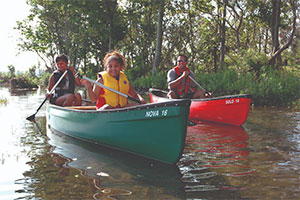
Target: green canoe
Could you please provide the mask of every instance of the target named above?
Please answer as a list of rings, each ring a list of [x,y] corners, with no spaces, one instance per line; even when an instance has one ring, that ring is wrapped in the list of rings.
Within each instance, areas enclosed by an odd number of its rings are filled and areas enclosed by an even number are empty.
[[[162,162],[171,164],[175,164],[179,159],[183,152],[185,142],[187,127],[187,123],[189,112],[190,100],[176,100],[167,102],[147,104],[126,108],[97,111],[94,106],[61,107],[50,104],[47,107],[47,121],[50,128],[69,136],[125,151]]]

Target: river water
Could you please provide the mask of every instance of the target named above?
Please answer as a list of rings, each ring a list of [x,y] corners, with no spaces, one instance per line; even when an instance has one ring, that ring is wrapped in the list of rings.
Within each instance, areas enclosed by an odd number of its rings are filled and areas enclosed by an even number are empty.
[[[26,118],[34,113],[45,97],[43,92],[37,91],[16,93],[2,87],[0,91],[0,99],[7,98],[7,104],[0,104],[1,135],[0,146],[0,200],[7,199],[167,199],[300,199],[300,111],[280,108],[252,108],[246,122],[242,127],[238,127],[202,122],[195,126],[188,127],[186,143],[183,156],[177,164],[172,166],[151,161],[125,153],[84,142],[52,132],[47,128],[45,116],[45,104],[36,116],[36,123],[28,122]]]

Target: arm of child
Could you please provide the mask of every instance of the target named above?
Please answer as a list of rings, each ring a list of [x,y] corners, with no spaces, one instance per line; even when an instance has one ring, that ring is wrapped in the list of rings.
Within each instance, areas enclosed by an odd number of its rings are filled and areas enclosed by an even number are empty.
[[[72,66],[68,66],[68,70],[69,68],[70,72],[71,70],[75,78],[76,85],[80,86],[81,84],[80,77],[79,76],[75,76],[76,74],[76,72]]]
[[[81,84],[83,84],[87,89],[89,97],[92,103],[95,103],[100,95],[101,87],[97,85],[93,85],[95,86],[93,88],[91,84],[88,80],[82,79],[80,80]],[[103,82],[102,78],[100,78],[96,81],[98,82],[102,84],[103,84]]]
[[[54,78],[53,73],[49,79],[48,88],[46,93],[46,97],[47,99],[51,98],[52,94],[49,93],[52,89],[54,85]]]

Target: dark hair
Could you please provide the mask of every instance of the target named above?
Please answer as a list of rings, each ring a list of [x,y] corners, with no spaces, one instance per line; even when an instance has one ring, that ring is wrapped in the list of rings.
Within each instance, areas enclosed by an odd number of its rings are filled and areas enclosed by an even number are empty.
[[[124,70],[125,70],[126,65],[126,61],[123,55],[116,50],[114,50],[110,52],[106,54],[106,55],[103,60],[103,63],[106,69],[107,63],[110,59],[116,60],[121,66],[123,71]]]
[[[62,61],[66,63],[68,63],[68,59],[66,55],[65,54],[61,54],[57,56],[55,60],[56,63],[60,61]]]
[[[188,57],[184,54],[179,54],[178,56],[184,57],[186,62],[187,60],[188,62]]]

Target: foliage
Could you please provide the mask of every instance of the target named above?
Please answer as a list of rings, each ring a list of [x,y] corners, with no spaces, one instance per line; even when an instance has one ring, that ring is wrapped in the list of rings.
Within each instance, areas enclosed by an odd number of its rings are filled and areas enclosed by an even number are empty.
[[[287,72],[281,71],[279,72],[271,70],[262,74],[262,77],[258,83],[257,86],[253,92],[253,98],[257,105],[275,105],[286,106],[300,98],[300,81],[299,77]]]
[[[273,9],[276,1],[244,0],[236,1],[214,0],[184,0],[164,1],[163,36],[160,64],[157,69],[160,73],[152,75],[151,73],[155,55],[155,49],[158,19],[159,0],[129,0],[125,1],[109,0],[92,1],[88,0],[75,1],[69,0],[27,0],[32,9],[30,15],[18,23],[17,28],[21,34],[19,45],[21,50],[36,52],[45,62],[46,71],[50,72],[55,68],[54,57],[59,53],[66,53],[70,59],[70,64],[83,74],[95,79],[97,72],[104,69],[101,61],[106,53],[112,49],[117,49],[125,56],[128,63],[126,73],[134,86],[140,89],[145,89],[156,86],[160,88],[167,88],[165,72],[175,65],[177,55],[184,52],[189,58],[189,66],[197,75],[198,79],[204,87],[212,91],[216,94],[226,94],[244,92],[250,92],[258,96],[255,101],[259,104],[267,104],[277,97],[274,103],[283,104],[283,100],[290,101],[278,95],[282,92],[278,84],[285,85],[290,85],[294,78],[285,81],[286,77],[298,76],[300,54],[299,25],[297,34],[291,34],[294,29],[293,22],[295,16],[299,16],[299,2],[294,0],[288,1],[281,1],[281,13]],[[285,45],[291,36],[293,40],[289,49],[285,49],[276,59],[276,65],[269,66],[270,59],[273,55],[275,50]],[[222,33],[225,33],[225,63],[222,62],[223,54],[221,48]],[[280,27],[274,25],[275,13],[280,17]],[[226,21],[225,27],[221,26],[222,21]],[[269,99],[262,95],[266,92]],[[281,74],[288,69],[288,73]],[[45,84],[46,78],[47,74],[43,79]],[[226,16],[221,13],[226,12]]]
[[[230,54],[226,57],[225,63],[228,67],[238,71],[238,72],[243,73],[249,72],[253,72],[257,78],[259,77],[261,73],[264,69],[264,67],[268,66],[268,60],[267,56],[263,53],[259,52],[254,49],[250,48],[245,51],[241,51],[240,53]]]
[[[30,15],[22,21],[19,20],[17,28],[23,36],[19,45],[21,50],[36,52],[44,62],[48,72],[53,71],[55,67],[54,60],[56,55],[63,53],[69,56],[70,64],[77,68],[82,64],[84,69],[88,64],[96,62],[99,65],[106,52],[116,47],[119,41],[123,39],[126,28],[117,5],[116,1],[92,1],[88,0],[76,1],[55,0],[57,1],[29,0],[28,3],[32,7]]]
[[[7,72],[0,72],[0,83],[4,83],[9,81],[10,77],[9,73]]]
[[[167,89],[167,84],[166,80],[167,74],[166,72],[157,72],[159,73],[152,74],[150,73],[143,77],[138,78],[135,80],[131,81],[132,86],[138,90],[148,91],[149,88],[156,88]]]
[[[28,73],[23,73],[25,74],[19,74],[14,78],[17,84],[17,87],[20,88],[37,88],[38,86],[37,87],[38,79],[35,77],[30,77],[29,78]]]
[[[38,85],[42,86],[43,87],[47,87],[48,85],[51,74],[52,73],[44,72],[46,73],[41,73],[43,74],[39,77],[38,81]]]
[[[286,106],[299,99],[300,97],[300,77],[293,74],[289,72],[283,71],[275,71],[270,68],[267,71],[267,69],[261,74],[259,79],[256,79],[256,75],[252,72],[242,73],[237,73],[236,71],[228,70],[216,73],[205,74],[196,80],[202,80],[204,84],[203,85],[207,85],[207,90],[213,91],[213,94],[218,96],[220,95],[235,94],[244,93],[251,94],[253,99],[252,103],[256,105],[262,105],[271,106],[275,105],[280,106]]]
[[[7,98],[3,97],[0,97],[0,104],[8,105],[7,104],[8,101]]]
[[[8,69],[10,74],[10,78],[16,77],[15,76],[15,67],[12,65],[8,65]]]

